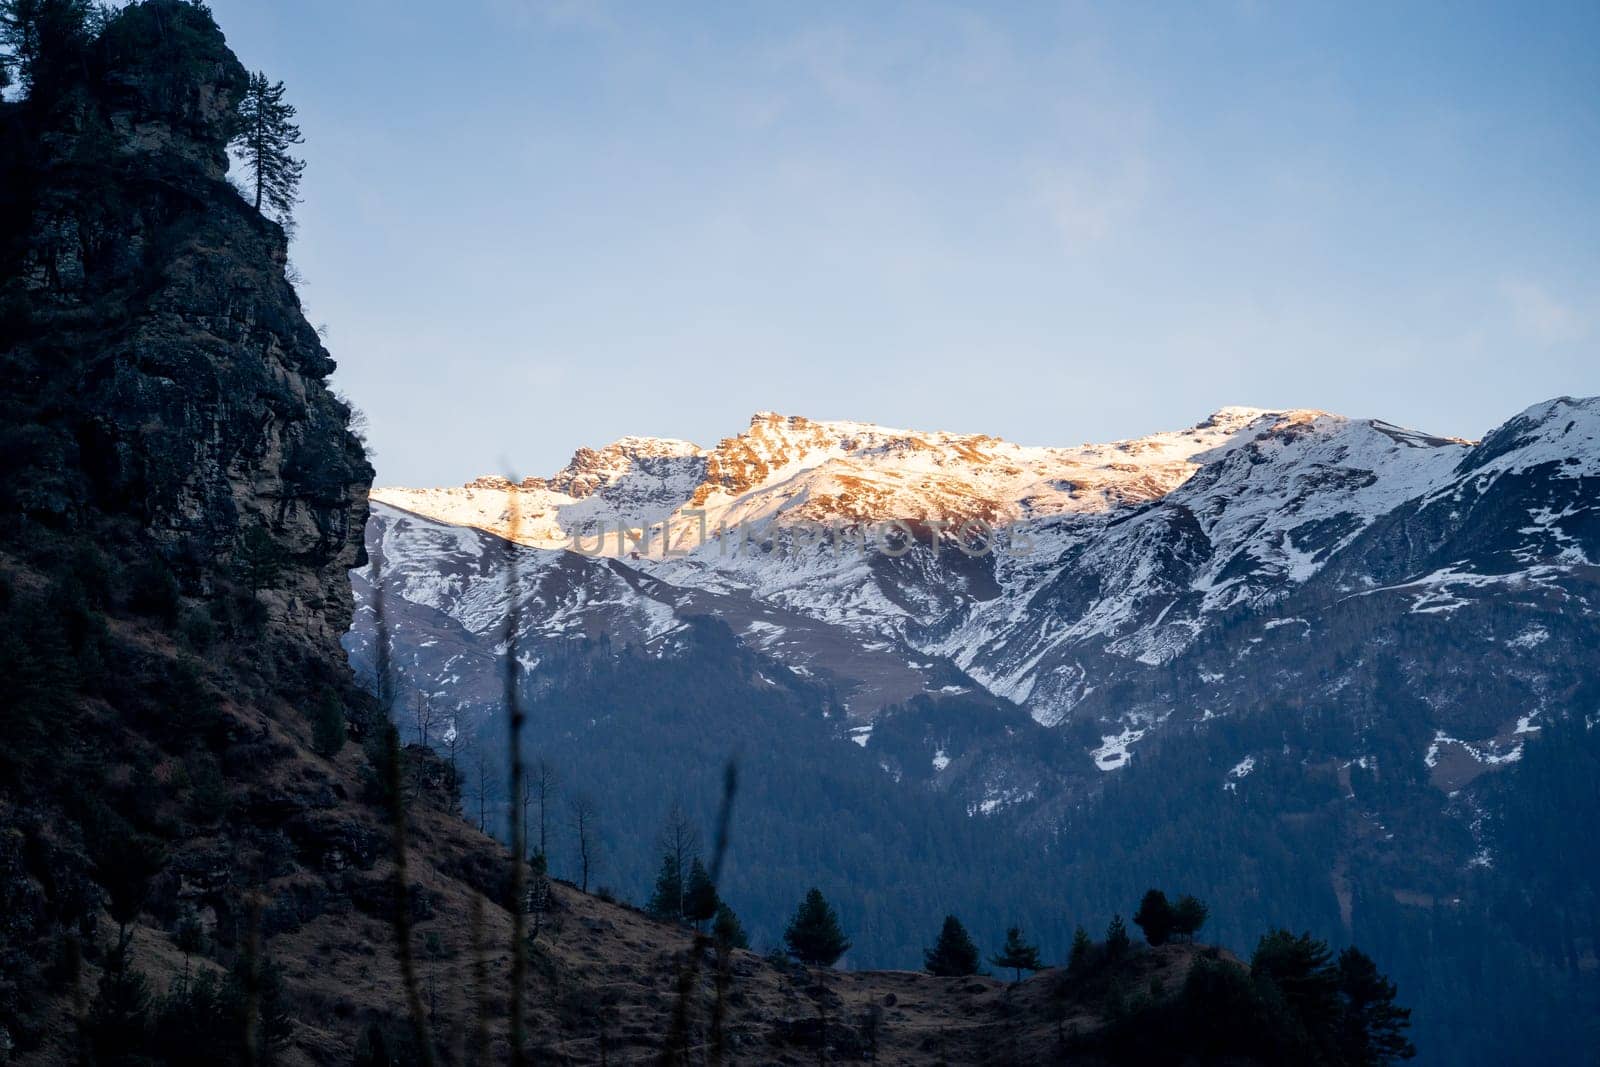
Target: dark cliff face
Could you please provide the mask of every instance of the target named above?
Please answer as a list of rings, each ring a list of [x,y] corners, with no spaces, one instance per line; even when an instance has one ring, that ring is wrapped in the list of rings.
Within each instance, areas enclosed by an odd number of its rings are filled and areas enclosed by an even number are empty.
[[[24,100],[0,103],[0,661],[8,673],[0,724],[0,1062],[78,1062],[67,1050],[92,1037],[98,1062],[130,1062],[100,1046],[110,1040],[134,1049],[143,1023],[99,1027],[99,979],[117,972],[116,933],[135,931],[130,967],[158,993],[176,988],[161,949],[186,922],[205,930],[197,967],[229,968],[238,960],[256,893],[262,938],[282,936],[328,911],[332,926],[375,898],[385,828],[367,800],[372,767],[345,735],[371,736],[378,713],[350,676],[338,643],[353,614],[348,570],[361,565],[371,467],[327,378],[335,366],[285,278],[287,242],[282,228],[258,214],[227,178],[229,131],[246,74],[201,4],[148,0],[115,13]],[[52,963],[66,957],[82,972],[74,987]],[[303,950],[273,942],[270,953],[292,960]],[[72,1006],[78,988],[90,1017]]]
[[[272,558],[272,581],[257,595],[280,633],[319,644],[333,655],[352,613],[346,571],[364,561],[361,533],[372,472],[360,443],[347,429],[349,410],[326,386],[333,363],[285,278],[286,240],[281,227],[257,214],[225,179],[230,115],[247,76],[209,19],[186,4],[147,4],[115,20],[95,49],[88,75],[49,102],[4,106],[11,194],[2,204],[4,286],[0,290],[0,358],[7,380],[0,492],[11,521],[84,530],[109,521],[117,536],[149,540],[190,595],[210,595],[219,579],[238,575],[244,554]]]

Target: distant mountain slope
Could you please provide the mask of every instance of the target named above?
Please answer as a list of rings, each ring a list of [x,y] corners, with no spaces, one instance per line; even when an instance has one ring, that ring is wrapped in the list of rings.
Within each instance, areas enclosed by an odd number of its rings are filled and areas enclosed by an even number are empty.
[[[1522,840],[1565,831],[1530,828],[1535,797],[1561,797],[1545,818],[1572,828],[1600,815],[1600,798],[1585,786],[1600,698],[1593,682],[1600,627],[1600,399],[1561,398],[1532,406],[1474,444],[1322,412],[1227,409],[1189,430],[1106,446],[1031,450],[988,439],[763,415],[715,449],[624,442],[605,451],[584,517],[612,523],[613,535],[598,555],[528,549],[529,568],[584,574],[585,593],[534,607],[528,626],[586,649],[603,634],[644,645],[664,662],[698,663],[674,635],[702,615],[723,620],[764,667],[821,685],[813,699],[844,754],[868,756],[890,787],[914,786],[992,827],[992,836],[1044,845],[1040,877],[1071,886],[1082,908],[1107,908],[1138,888],[1122,881],[1128,870],[1182,872],[1215,897],[1246,900],[1240,923],[1295,921],[1331,937],[1367,941],[1422,1000],[1419,1026],[1441,1062],[1494,1062],[1516,1035],[1482,1018],[1417,947],[1426,935],[1450,953],[1476,954],[1478,973],[1522,974],[1524,1009],[1562,1033],[1577,1004],[1595,1003],[1596,872],[1535,859]],[[505,532],[513,500],[560,520],[547,485],[489,483],[457,490],[377,490],[373,535],[394,558],[398,599],[463,620],[501,585],[493,565],[436,588],[456,533],[398,540],[395,531],[443,521]],[[667,521],[674,536],[696,530],[701,507],[711,534],[704,541],[615,536],[616,522]],[[587,685],[569,670],[533,667],[528,681],[582,705]],[[417,661],[415,683],[448,701],[467,694],[427,654]],[[962,552],[956,529],[973,518],[994,524],[995,552]],[[673,728],[644,718],[636,756],[660,746]],[[1552,894],[1536,916],[1511,904],[1524,883]],[[461,703],[468,721],[493,721],[494,694]],[[877,943],[897,963],[911,948],[892,933]]]
[[[373,499],[419,515],[505,535],[515,502],[522,543],[616,558],[677,588],[732,595],[821,624],[774,647],[783,660],[805,669],[808,650],[832,629],[890,652],[910,670],[925,657],[948,662],[997,696],[1023,704],[1044,724],[1063,722],[1093,687],[1109,685],[1122,673],[1168,663],[1221,615],[1278,601],[1328,567],[1348,581],[1391,584],[1403,577],[1457,587],[1475,578],[1397,574],[1394,563],[1344,551],[1379,520],[1486,489],[1496,471],[1527,472],[1551,449],[1576,448],[1577,462],[1592,462],[1593,401],[1560,401],[1531,409],[1479,447],[1370,421],[1318,413],[1226,409],[1190,430],[1111,445],[1027,450],[986,437],[920,433],[758,414],[749,430],[707,453],[684,443],[630,438],[598,451],[583,450],[557,477],[513,487],[490,478],[458,490],[376,490]],[[1581,538],[1594,513],[1577,502],[1523,516],[1547,543],[1523,546],[1521,557],[1563,567],[1586,564]],[[843,674],[846,704],[858,720],[906,695],[907,685],[878,686]],[[746,636],[771,643],[772,624],[753,618]],[[1571,482],[1584,469],[1563,461],[1559,476]],[[963,536],[970,548],[992,539],[993,551],[961,552]]]

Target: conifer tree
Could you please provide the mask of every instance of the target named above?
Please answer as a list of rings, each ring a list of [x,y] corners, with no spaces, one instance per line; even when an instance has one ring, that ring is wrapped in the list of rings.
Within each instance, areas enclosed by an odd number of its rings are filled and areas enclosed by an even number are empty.
[[[695,925],[698,931],[702,923],[713,918],[717,913],[720,903],[716,888],[701,860],[697,857],[691,862],[691,868],[683,893],[683,915]]]
[[[99,981],[98,992],[83,1023],[83,1028],[98,1061],[106,1063],[141,1062],[151,1000],[148,982],[143,973],[131,965],[129,944],[124,941],[111,948]]]
[[[662,921],[678,922],[684,915],[684,882],[682,870],[677,857],[672,851],[664,853],[652,895],[646,905],[646,912],[652,917]]]
[[[1119,960],[1127,956],[1131,950],[1131,943],[1122,917],[1118,914],[1114,916],[1108,927],[1105,941],[1107,957],[1112,960]]]
[[[719,901],[712,929],[714,940],[720,953],[732,949],[749,949],[748,938],[734,911],[724,902]]]
[[[1416,1049],[1403,1032],[1410,1027],[1410,1010],[1395,1005],[1396,986],[1379,972],[1373,960],[1358,949],[1351,947],[1341,952],[1337,962],[1338,984],[1342,1005],[1339,1045],[1345,1062],[1355,1067],[1376,1067],[1415,1057]]]
[[[1014,982],[1019,982],[1022,970],[1036,971],[1042,969],[1043,965],[1040,959],[1037,947],[1024,940],[1020,928],[1014,926],[1008,929],[1004,945],[999,953],[991,957],[990,963],[998,967],[1015,970]]]
[[[1192,941],[1195,935],[1203,926],[1209,914],[1208,906],[1194,896],[1186,894],[1177,901],[1173,909],[1171,931],[1174,936]]]
[[[1081,924],[1076,927],[1070,953],[1068,967],[1069,973],[1076,975],[1082,974],[1089,964],[1093,949],[1093,944],[1085,928]]]
[[[90,40],[93,5],[87,0],[0,0],[0,88],[16,81],[32,95],[36,90],[47,88],[72,66],[79,63]]]
[[[1336,1025],[1340,1014],[1338,974],[1331,964],[1331,954],[1326,943],[1306,933],[1296,936],[1285,930],[1278,930],[1261,937],[1250,961],[1252,978],[1271,982],[1281,995],[1283,1000],[1298,1016],[1306,1032],[1319,1042],[1326,1039]]]
[[[251,74],[247,89],[237,106],[237,125],[231,143],[239,152],[248,171],[254,194],[254,206],[259,212],[265,206],[273,210],[283,222],[291,224],[305,162],[290,155],[291,147],[304,141],[294,120],[296,109],[283,101],[285,89],[282,82],[269,83],[264,73]]]
[[[946,977],[958,977],[977,974],[980,959],[979,950],[960,921],[953,915],[947,915],[935,946],[924,953],[924,968],[931,975]]]
[[[806,965],[830,967],[850,948],[851,943],[845,938],[834,910],[817,888],[813,887],[808,892],[785,931],[784,938],[789,954]]]
[[[654,890],[646,909],[653,917],[667,921],[680,921],[687,916],[686,884],[699,846],[699,837],[692,821],[680,803],[674,802],[669,809],[666,821],[660,836],[660,847],[663,859]]]
[[[1153,946],[1159,946],[1166,943],[1174,932],[1175,918],[1174,911],[1166,896],[1161,890],[1153,888],[1147,891],[1133,917],[1133,922],[1141,928],[1148,943]]]

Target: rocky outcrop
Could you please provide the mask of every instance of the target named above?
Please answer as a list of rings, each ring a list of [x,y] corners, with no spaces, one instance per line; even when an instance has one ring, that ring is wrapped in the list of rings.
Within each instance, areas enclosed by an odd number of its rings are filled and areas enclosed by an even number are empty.
[[[248,569],[259,601],[284,634],[333,650],[351,615],[346,571],[364,560],[361,536],[371,473],[360,442],[347,430],[350,410],[326,385],[334,365],[285,276],[288,244],[283,229],[254,210],[225,179],[230,115],[247,76],[213,24],[182,3],[151,3],[113,21],[95,51],[92,75],[46,108],[9,105],[6,120],[26,147],[6,168],[20,177],[24,195],[5,206],[3,357],[8,380],[4,495],[14,517],[58,527],[79,527],[110,518],[154,544],[187,593],[207,596]]]
[[[335,367],[286,278],[288,238],[280,225],[261,216],[228,180],[228,135],[246,75],[202,4],[149,0],[107,16],[103,30],[25,99],[0,102],[0,557],[0,657],[9,673],[0,759],[0,1025],[0,1063],[10,1043],[24,1062],[77,1062],[68,1050],[90,1029],[51,961],[73,959],[89,999],[113,964],[106,932],[130,931],[134,963],[160,993],[174,989],[164,947],[192,924],[208,967],[231,966],[252,922],[249,893],[261,893],[259,934],[274,938],[323,914],[347,912],[390,837],[363,797],[372,776],[355,747],[328,742],[328,715],[371,727],[375,710],[344,668],[338,641],[352,617],[348,569],[361,565],[371,467],[327,378]],[[324,739],[313,748],[307,711],[322,708]],[[96,1047],[100,1063],[120,1056]]]

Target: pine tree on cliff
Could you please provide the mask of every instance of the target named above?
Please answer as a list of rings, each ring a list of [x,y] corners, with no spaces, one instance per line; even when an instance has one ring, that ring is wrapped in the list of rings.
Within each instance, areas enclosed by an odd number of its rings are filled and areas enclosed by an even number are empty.
[[[954,915],[947,915],[935,946],[924,953],[924,969],[934,976],[953,977],[969,976],[977,973],[980,958],[979,950],[964,927]]]
[[[990,962],[997,967],[1014,970],[1015,974],[1014,982],[1019,982],[1021,970],[1038,971],[1043,967],[1037,947],[1029,943],[1023,937],[1019,927],[1008,928],[1006,939],[1001,951],[991,958]]]
[[[305,162],[290,155],[291,146],[304,142],[300,130],[293,120],[297,109],[283,101],[285,88],[282,82],[270,83],[262,72],[250,75],[248,88],[237,105],[237,126],[231,144],[240,154],[249,173],[254,192],[254,206],[259,212],[265,205],[277,213],[281,221],[290,223]]]
[[[813,887],[808,893],[785,931],[785,942],[790,954],[804,964],[818,966],[831,966],[851,947],[851,943],[844,937],[835,911],[817,888]]]
[[[74,65],[81,63],[89,40],[93,7],[88,0],[0,0],[0,88],[16,80],[31,94],[36,90],[46,88]]]

